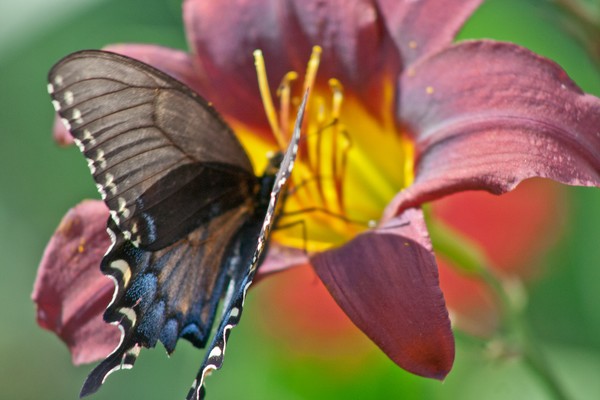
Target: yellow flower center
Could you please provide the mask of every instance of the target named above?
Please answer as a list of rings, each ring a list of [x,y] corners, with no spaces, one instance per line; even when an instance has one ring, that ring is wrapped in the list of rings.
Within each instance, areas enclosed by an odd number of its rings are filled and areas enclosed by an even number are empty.
[[[282,244],[311,251],[320,251],[343,243],[377,223],[385,206],[395,194],[412,182],[414,154],[412,142],[403,134],[394,117],[395,76],[383,78],[382,98],[376,101],[387,108],[374,115],[367,105],[368,99],[359,97],[354,93],[345,94],[342,82],[332,77],[324,84],[317,77],[322,49],[315,45],[309,59],[303,81],[299,85],[297,72],[291,71],[284,76],[277,92],[279,107],[276,107],[269,89],[264,59],[260,50],[255,50],[254,55],[260,91],[267,118],[279,149],[285,150],[289,142],[301,98],[308,88],[309,96],[298,157],[292,176],[290,190],[279,225],[289,227],[273,231],[274,240]],[[264,159],[264,147],[242,135],[242,140],[252,155],[261,148]]]

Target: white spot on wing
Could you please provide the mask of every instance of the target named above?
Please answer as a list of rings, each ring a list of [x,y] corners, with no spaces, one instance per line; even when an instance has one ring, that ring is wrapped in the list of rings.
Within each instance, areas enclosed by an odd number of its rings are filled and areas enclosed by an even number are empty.
[[[110,214],[114,222],[118,225],[120,225],[120,219],[116,211],[112,210],[109,210]],[[124,234],[125,238],[128,240],[130,239]]]
[[[105,191],[109,191],[112,195],[116,194],[117,189],[115,184],[114,183],[114,177],[112,174],[108,173],[106,175],[106,180],[104,186]],[[100,159],[96,160],[101,163]],[[102,160],[104,160],[103,157]]]
[[[66,129],[70,131],[71,129],[71,125],[69,121],[65,118],[61,118],[61,120]]]
[[[93,175],[94,175],[96,171],[96,166],[95,168],[94,161],[92,159],[86,158],[87,163],[90,170],[92,174]]]
[[[107,197],[106,192],[102,186],[103,185],[97,184],[96,185],[97,189],[100,194],[102,199],[105,200]]]
[[[127,219],[130,214],[130,212],[128,208],[126,206],[127,204],[125,199],[121,197],[119,197],[118,200],[119,212],[122,216],[123,218]]]
[[[130,320],[132,326],[136,324],[137,316],[135,312],[132,308],[127,307],[123,307],[117,310],[117,311],[125,317]]]
[[[110,263],[110,268],[114,270],[120,271],[123,281],[123,286],[127,286],[128,283],[131,277],[131,269],[129,265],[126,261],[122,259],[118,259]]]
[[[82,124],[83,122],[82,115],[80,110],[76,108],[74,108],[73,111],[72,120],[78,124]]]
[[[75,138],[74,137],[74,142],[82,153],[86,152],[85,151],[85,147],[81,141],[79,139]]]
[[[47,86],[47,90],[49,94],[53,94],[55,89],[54,90],[54,85],[52,83],[48,83]]]
[[[122,367],[120,364],[114,367],[105,374],[102,380],[102,384],[104,384],[109,375],[110,375],[114,372],[122,369]]]
[[[69,105],[73,104],[74,99],[73,92],[71,91],[65,91],[64,95],[64,99],[66,104]]]
[[[56,112],[60,111],[61,107],[60,103],[56,100],[52,100],[52,104]]]
[[[104,157],[105,152],[101,149],[99,149],[96,155],[96,162],[100,169],[104,169],[106,166],[106,160]]]
[[[97,142],[96,141],[88,129],[84,129],[83,132],[83,138],[81,139],[88,141],[89,145],[93,145]]]
[[[218,357],[222,355],[223,353],[220,347],[217,346],[213,348],[209,354],[208,358]]]
[[[109,228],[106,229],[111,241],[111,244],[105,254],[105,256],[112,250],[116,242],[116,236],[114,232]]]
[[[117,296],[119,283],[114,276],[110,275],[105,275],[112,280],[115,286],[113,294],[111,301],[107,307],[108,308],[110,308],[114,302]],[[117,350],[120,345],[120,343],[114,351],[113,349],[113,353]],[[118,326],[121,328],[122,328],[120,325]],[[121,338],[121,342],[122,340],[124,338]],[[123,334],[125,333],[123,332],[122,332]]]
[[[141,346],[137,345],[134,346],[126,352],[127,355],[132,356],[137,358],[139,355],[141,348]]]

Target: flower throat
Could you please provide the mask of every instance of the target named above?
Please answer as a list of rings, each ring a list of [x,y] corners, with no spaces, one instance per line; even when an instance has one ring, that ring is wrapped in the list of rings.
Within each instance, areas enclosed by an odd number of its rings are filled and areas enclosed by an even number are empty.
[[[254,56],[260,93],[268,122],[278,147],[285,150],[290,140],[296,114],[303,95],[308,89],[309,93],[303,128],[304,134],[296,162],[290,194],[284,208],[283,218],[302,213],[303,233],[301,229],[286,229],[274,232],[276,240],[283,244],[300,248],[306,247],[310,251],[318,251],[342,243],[374,224],[379,217],[383,207],[375,207],[367,212],[355,207],[353,200],[360,196],[370,197],[376,191],[359,188],[350,188],[350,194],[346,191],[347,185],[354,186],[354,181],[349,173],[349,156],[357,149],[342,116],[345,104],[344,85],[336,78],[327,79],[326,84],[316,79],[321,60],[322,48],[314,45],[307,65],[303,80],[299,82],[299,75],[295,70],[284,74],[276,93],[279,109],[275,104],[269,87],[264,58],[261,50],[254,50]],[[370,166],[369,159],[357,155],[361,169],[367,171]],[[390,194],[399,188],[394,184]],[[353,209],[359,210],[358,214],[353,213]],[[378,174],[376,169],[370,173]]]

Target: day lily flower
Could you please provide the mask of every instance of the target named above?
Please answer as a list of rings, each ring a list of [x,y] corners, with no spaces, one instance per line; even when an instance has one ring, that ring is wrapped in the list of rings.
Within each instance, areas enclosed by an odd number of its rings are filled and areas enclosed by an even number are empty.
[[[333,297],[351,320],[399,366],[417,375],[443,380],[454,361],[454,342],[444,298],[439,285],[437,266],[421,205],[460,191],[484,190],[498,195],[509,191],[527,178],[544,177],[569,185],[600,186],[600,99],[582,92],[558,65],[517,45],[486,40],[451,43],[456,33],[481,0],[408,1],[396,0],[319,1],[315,0],[268,2],[187,0],[184,4],[184,19],[191,53],[150,45],[121,45],[107,48],[146,62],[178,78],[212,102],[239,137],[250,154],[257,171],[263,170],[266,152],[285,147],[299,97],[308,86],[311,90],[305,125],[305,138],[293,176],[295,187],[287,201],[281,225],[300,220],[304,223],[274,233],[270,253],[260,270],[265,274],[308,261]],[[62,257],[54,241],[47,247],[39,273],[43,277],[58,261],[65,269],[78,259]],[[97,242],[88,236],[80,256],[90,265]],[[76,308],[84,303],[72,293],[59,291],[63,304]],[[46,302],[41,296],[43,285],[38,285],[34,296],[42,313]],[[98,216],[80,213],[80,217],[90,221]]]
[[[546,272],[540,259],[562,236],[569,208],[563,187],[549,180],[531,179],[520,184],[514,191],[502,196],[495,196],[484,191],[469,191],[446,197],[433,203],[430,212],[437,223],[443,224],[467,239],[487,257],[490,269],[515,297],[521,295],[521,304],[526,302],[524,285],[538,278]],[[287,352],[314,357],[345,357],[360,362],[368,352],[370,346],[362,346],[356,329],[330,296],[310,266],[295,268],[274,277],[257,293],[259,309],[268,309],[270,304],[279,304],[274,309],[259,315],[261,329],[271,339],[287,345]],[[485,339],[497,338],[502,330],[508,329],[503,318],[506,313],[496,293],[481,276],[463,271],[452,264],[436,246],[436,259],[438,266],[440,283],[452,321],[453,328],[473,336]],[[532,202],[532,198],[544,200]]]

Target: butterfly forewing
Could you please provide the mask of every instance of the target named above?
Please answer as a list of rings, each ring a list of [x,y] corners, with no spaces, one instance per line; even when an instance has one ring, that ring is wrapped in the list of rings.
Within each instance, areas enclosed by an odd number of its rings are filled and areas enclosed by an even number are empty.
[[[49,89],[56,109],[87,159],[92,174],[117,226],[134,244],[151,249],[158,249],[171,244],[188,233],[198,224],[232,208],[249,195],[257,184],[251,163],[237,138],[212,108],[202,99],[184,85],[146,64],[112,53],[97,51],[82,51],[68,56],[55,65],[49,73]],[[187,202],[181,191],[192,192],[185,187],[191,182],[197,191],[208,182],[230,201],[215,206],[215,196],[203,196],[196,202]],[[171,186],[169,191],[151,189],[166,182]],[[169,218],[160,218],[164,214]]]

